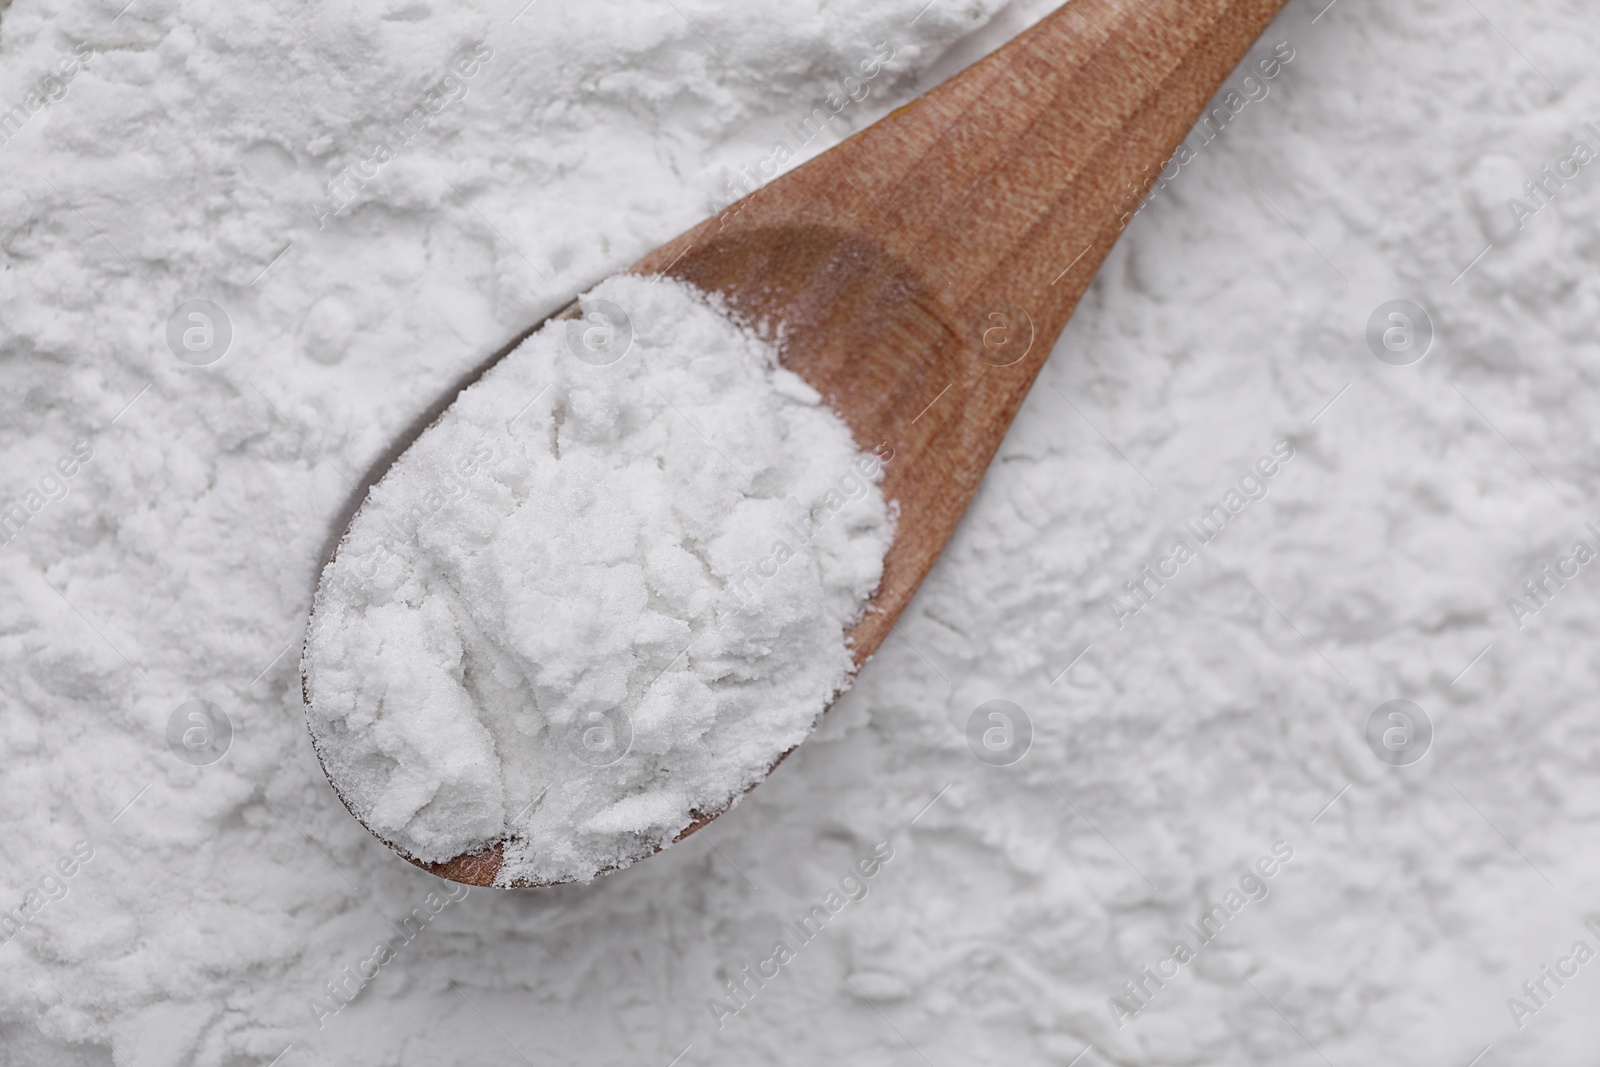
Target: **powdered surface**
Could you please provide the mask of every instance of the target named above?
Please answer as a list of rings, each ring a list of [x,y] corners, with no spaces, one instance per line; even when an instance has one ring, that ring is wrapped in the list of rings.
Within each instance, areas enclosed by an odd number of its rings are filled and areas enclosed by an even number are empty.
[[[777,366],[776,351],[683,283],[622,275],[583,297],[581,318],[551,322],[466,391],[374,487],[321,581],[304,658],[312,732],[334,785],[365,825],[412,856],[435,863],[505,841],[499,884],[584,881],[665,847],[699,814],[725,810],[806,734],[852,670],[844,633],[877,585],[893,528],[880,490],[880,459],[857,453],[848,428],[799,377]]]
[[[890,639],[810,740],[739,807],[675,849],[587,886],[450,898],[353,821],[326,783],[306,737],[295,660],[322,559],[359,475],[454,379],[519,331],[715,209],[727,178],[800,141],[789,129],[890,40],[894,56],[833,123],[841,133],[910,98],[920,77],[981,55],[1047,7],[941,0],[539,3],[326,5],[75,4],[14,0],[0,16],[0,106],[17,104],[82,40],[96,56],[0,150],[0,502],[41,501],[0,560],[0,909],[29,908],[30,922],[0,950],[0,1063],[242,1066],[578,1064],[713,1064],[1053,1064],[1458,1065],[1587,1067],[1600,1043],[1600,972],[1588,961],[1517,1028],[1506,1002],[1571,951],[1600,912],[1600,575],[1587,565],[1519,629],[1506,603],[1600,521],[1595,326],[1600,304],[1600,172],[1587,165],[1519,230],[1506,204],[1600,122],[1600,9],[1574,0],[1293,0],[1252,59],[1287,40],[1296,57],[1133,221],[1022,410],[962,528]],[[1107,604],[1283,440],[1295,456],[1121,631]],[[1281,839],[1294,856],[1121,1030],[1107,1009]],[[324,229],[308,207],[482,41],[494,55]],[[1425,305],[1439,334],[1427,359],[1407,368],[1378,362],[1363,337],[1372,311],[1394,298]],[[1428,710],[1433,749],[1414,767],[1382,765],[1363,739],[1373,709],[1401,697]],[[167,348],[166,319],[190,298],[223,304],[236,334],[226,358],[196,369]],[[1009,768],[973,758],[967,720],[989,700],[1010,699],[1033,720],[1032,750]],[[195,698],[224,707],[236,729],[223,759],[191,767],[166,742],[173,713]],[[831,918],[720,1030],[709,1005],[820,905]],[[39,484],[83,440],[93,454],[60,489]]]

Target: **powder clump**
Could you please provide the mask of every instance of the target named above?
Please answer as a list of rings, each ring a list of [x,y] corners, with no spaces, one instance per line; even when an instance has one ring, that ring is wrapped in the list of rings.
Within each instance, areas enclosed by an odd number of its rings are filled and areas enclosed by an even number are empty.
[[[716,299],[677,281],[619,275],[582,298],[583,318],[550,323],[468,389],[373,488],[321,580],[304,651],[309,722],[323,765],[348,806],[373,832],[419,860],[437,862],[504,841],[500,884],[584,881],[664,847],[700,814],[727,808],[807,733],[853,670],[846,633],[879,581],[894,522],[879,485],[889,454],[860,452],[842,420],[797,376],[778,365],[776,349],[731,318]]]

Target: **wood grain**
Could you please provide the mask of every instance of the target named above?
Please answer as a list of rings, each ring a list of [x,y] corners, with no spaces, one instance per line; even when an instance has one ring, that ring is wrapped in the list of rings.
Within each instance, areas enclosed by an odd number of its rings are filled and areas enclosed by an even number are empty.
[[[884,491],[901,506],[900,524],[873,607],[851,633],[858,668],[884,640],[948,540],[1057,337],[1141,198],[1220,85],[1281,7],[1284,0],[1075,0],[996,52],[918,100],[653,252],[632,269],[641,273],[664,272],[723,295],[752,321],[783,324],[785,364],[819,390],[850,425],[861,448],[893,448]]]
[[[1074,0],[990,56],[828,152],[783,176],[641,259],[632,272],[668,274],[722,295],[751,323],[783,328],[783,363],[816,387],[850,426],[861,449],[892,449],[884,490],[900,507],[899,525],[873,605],[850,634],[858,669],[885,640],[955,529],[1000,442],[1066,322],[1142,196],[1230,73],[1285,0]],[[444,877],[474,885],[491,885],[500,864],[498,846],[442,864],[418,864]],[[685,837],[719,813],[703,813]]]

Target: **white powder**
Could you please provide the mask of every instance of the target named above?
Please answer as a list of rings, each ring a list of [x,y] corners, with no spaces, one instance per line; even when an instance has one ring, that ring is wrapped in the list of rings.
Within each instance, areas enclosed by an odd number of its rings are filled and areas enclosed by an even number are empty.
[[[398,859],[339,804],[308,743],[295,658],[320,570],[360,476],[451,383],[515,334],[702,218],[784,138],[799,162],[835,139],[789,134],[890,40],[894,57],[835,123],[866,123],[1054,7],[1055,2],[682,0],[200,4],[13,0],[0,16],[0,107],[20,102],[85,41],[91,60],[0,151],[0,504],[49,499],[0,553],[0,929],[20,909],[27,921],[0,949],[0,1065],[13,1067],[394,1067],[501,1064],[667,1067],[974,1064],[1305,1067],[1589,1065],[1600,1039],[1594,960],[1516,1025],[1506,1005],[1600,920],[1599,574],[1589,565],[1518,628],[1505,602],[1600,522],[1596,388],[1600,175],[1590,163],[1519,227],[1507,205],[1600,121],[1600,7],[1577,0],[1293,0],[1256,55],[1287,39],[1296,56],[1134,219],[1028,398],[956,535],[888,641],[802,747],[734,810],[670,851],[583,887],[465,894]],[[1295,458],[1120,631],[1107,605],[1283,440]],[[324,230],[309,207],[481,41],[494,55]],[[1119,1030],[1106,1004],[1163,959],[1282,840],[1293,859]],[[1373,309],[1394,298],[1423,303],[1438,326],[1433,352],[1410,368],[1379,363],[1363,337]],[[1382,765],[1362,738],[1373,709],[1401,697],[1433,716],[1434,749],[1414,767]],[[166,319],[189,299],[215,300],[233,320],[233,350],[213,367],[186,366],[166,346]],[[966,742],[973,710],[1004,698],[1032,717],[1032,750],[1009,768],[980,763]],[[168,723],[194,699],[225,709],[235,729],[225,757],[196,767],[168,747]],[[52,501],[40,482],[82,440],[93,454]],[[726,1015],[732,981],[756,990]]]
[[[843,688],[852,665],[844,634],[876,587],[893,528],[881,490],[882,462],[856,450],[848,428],[799,377],[777,365],[777,352],[689,285],[621,275],[583,297],[584,320],[552,322],[470,387],[376,484],[323,578],[304,655],[311,727],[330,777],[355,814],[379,836],[421,860],[441,861],[507,840],[499,884],[585,881],[664,847],[698,815],[726,809],[809,732],[822,708]]]

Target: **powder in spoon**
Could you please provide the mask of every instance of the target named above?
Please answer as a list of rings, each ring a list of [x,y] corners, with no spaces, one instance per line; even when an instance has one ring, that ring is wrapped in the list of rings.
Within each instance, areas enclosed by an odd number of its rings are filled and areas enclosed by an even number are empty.
[[[700,813],[726,808],[808,733],[822,710],[848,682],[852,660],[845,634],[878,584],[894,521],[879,486],[887,454],[859,452],[846,425],[801,378],[779,366],[774,347],[730,317],[718,300],[674,280],[619,276],[582,298],[584,318],[550,323],[468,389],[374,486],[321,580],[303,653],[311,731],[328,774],[352,811],[376,834],[419,860],[440,861],[505,841],[500,883],[584,881],[664,847]]]

